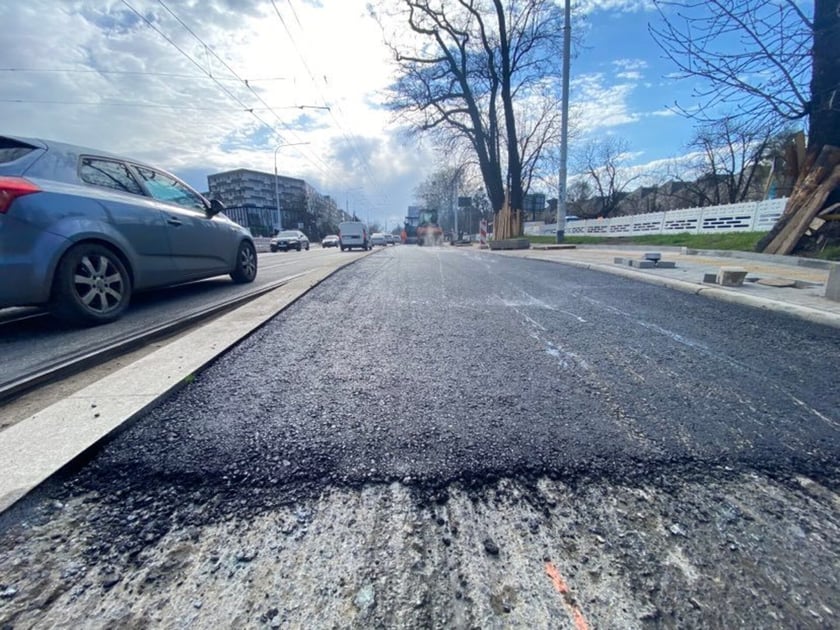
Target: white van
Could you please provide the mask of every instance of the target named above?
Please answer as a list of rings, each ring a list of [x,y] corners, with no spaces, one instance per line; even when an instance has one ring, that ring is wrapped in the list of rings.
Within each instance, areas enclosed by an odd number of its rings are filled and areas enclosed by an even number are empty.
[[[356,221],[344,222],[339,224],[339,240],[341,251],[349,250],[355,247],[365,250],[371,250],[370,238],[367,227],[364,223]]]

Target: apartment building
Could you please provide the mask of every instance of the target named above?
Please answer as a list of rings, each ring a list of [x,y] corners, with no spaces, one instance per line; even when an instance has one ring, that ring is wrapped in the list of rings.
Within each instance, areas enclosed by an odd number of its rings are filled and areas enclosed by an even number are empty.
[[[323,195],[301,179],[246,169],[236,169],[219,173],[208,175],[208,184],[210,195],[222,201],[227,207],[226,213],[230,218],[247,227],[257,236],[269,236],[281,229],[301,229],[313,240],[319,239],[327,233],[334,231],[345,215],[330,196]]]

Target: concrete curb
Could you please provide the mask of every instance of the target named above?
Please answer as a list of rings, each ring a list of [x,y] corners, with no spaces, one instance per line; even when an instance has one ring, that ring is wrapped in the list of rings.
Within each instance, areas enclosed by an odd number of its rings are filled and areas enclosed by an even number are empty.
[[[732,250],[708,250],[683,247],[681,253],[685,255],[710,256],[711,257],[740,259],[765,262],[782,265],[830,270],[834,267],[840,266],[839,262],[817,259],[789,256]]]
[[[614,244],[616,245],[602,244],[595,245],[579,244],[577,248],[583,250],[625,250],[630,252],[645,251],[654,251],[680,253],[689,256],[704,256],[720,258],[749,260],[790,266],[812,268],[829,270],[834,267],[840,267],[840,262],[817,259],[735,250],[698,249],[684,246],[667,246]]]
[[[699,295],[726,302],[782,313],[815,323],[840,328],[840,315],[805,306],[796,305],[760,297],[747,295],[715,286],[706,286],[677,279],[658,277],[647,273],[634,271],[623,267],[613,267],[597,263],[562,260],[550,260],[525,255],[521,257],[531,260],[560,264],[612,274],[688,293]]]
[[[0,514],[63,468],[84,455],[88,450],[191,382],[192,378],[228,350],[337,271],[361,258],[356,256],[339,264],[319,267],[184,335],[171,343],[0,432]],[[132,393],[126,393],[126,383],[132,383]]]

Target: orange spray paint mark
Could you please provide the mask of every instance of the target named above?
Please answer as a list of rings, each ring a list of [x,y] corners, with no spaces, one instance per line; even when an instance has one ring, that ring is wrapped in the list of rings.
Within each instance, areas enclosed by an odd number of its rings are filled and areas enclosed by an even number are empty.
[[[571,596],[570,590],[566,582],[560,574],[556,567],[550,562],[546,562],[545,571],[548,576],[551,580],[555,588],[561,595],[564,603],[572,617],[576,630],[589,630],[588,624],[580,608]]]

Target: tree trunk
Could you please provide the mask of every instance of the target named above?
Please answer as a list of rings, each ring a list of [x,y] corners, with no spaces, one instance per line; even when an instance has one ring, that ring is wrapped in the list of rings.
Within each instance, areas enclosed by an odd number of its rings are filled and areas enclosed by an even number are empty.
[[[824,146],[818,157],[813,160],[813,154],[807,154],[806,161],[783,213],[771,232],[760,241],[758,249],[765,253],[786,255],[793,251],[813,220],[823,207],[830,194],[840,185],[840,148],[832,146]]]
[[[822,209],[829,196],[840,184],[840,101],[840,57],[837,53],[840,36],[840,0],[815,0],[814,9],[812,63],[812,75],[810,89],[808,144],[805,160],[783,214],[774,227],[757,245],[757,249],[766,253],[788,254],[795,250],[799,241],[806,232],[813,219]]]
[[[509,197],[506,198],[502,206],[494,215],[494,227],[493,236],[494,240],[500,240],[518,237],[522,235],[522,211],[517,209],[513,208],[509,202]]]
[[[500,53],[502,69],[500,75],[500,83],[505,125],[505,136],[507,152],[507,165],[509,181],[506,202],[511,212],[511,218],[520,215],[524,206],[522,174],[522,166],[516,127],[516,118],[513,106],[511,52],[505,14],[505,4],[500,0],[494,0],[498,22],[500,29]],[[521,227],[511,223],[510,227],[517,231],[507,237],[521,236]]]
[[[816,0],[814,6],[811,93],[809,116],[808,152],[818,154],[824,145],[840,146],[840,53],[840,0]]]

